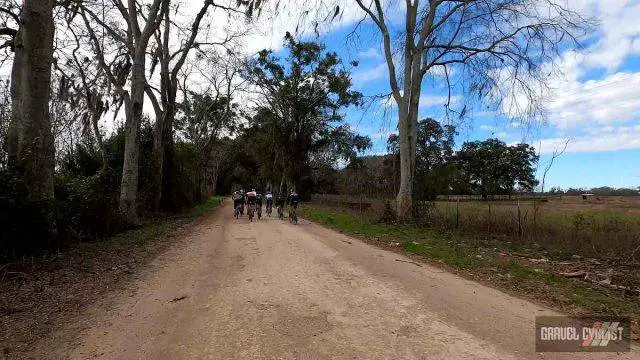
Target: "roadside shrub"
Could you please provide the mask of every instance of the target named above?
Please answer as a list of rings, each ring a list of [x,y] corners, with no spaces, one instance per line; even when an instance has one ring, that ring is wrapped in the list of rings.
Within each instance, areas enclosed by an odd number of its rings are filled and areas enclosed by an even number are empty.
[[[171,164],[168,172],[170,176],[166,179],[164,185],[166,197],[165,201],[170,200],[170,203],[165,203],[164,208],[175,211],[188,207],[205,200],[207,196],[205,180],[205,167],[202,160],[202,155],[198,153],[196,148],[192,143],[178,142],[175,145]]]
[[[55,179],[55,200],[44,203],[34,203],[28,200],[25,185],[9,170],[0,170],[0,263],[66,246],[77,242],[98,241],[127,229],[127,223],[119,213],[119,200],[125,141],[124,131],[121,127],[111,136],[105,139],[106,157],[104,163],[101,153],[89,139],[78,144],[58,160]],[[163,185],[163,211],[175,212],[202,202],[208,198],[203,157],[191,143],[177,142],[169,155],[172,161],[168,161],[167,170]],[[138,211],[144,217],[155,216],[155,199],[149,190],[153,176],[153,126],[146,120],[141,127],[140,140]]]
[[[0,260],[12,259],[20,256],[25,253],[41,249],[49,245],[49,237],[47,233],[48,226],[44,218],[41,213],[41,204],[30,202],[27,198],[27,190],[23,183],[8,170],[0,171]]]
[[[56,197],[58,209],[57,221],[60,240],[65,243],[72,242],[97,240],[113,234],[124,229],[118,210],[120,175],[111,169],[103,169],[99,173],[85,177],[75,177],[67,181],[61,180],[56,185]]]
[[[388,201],[386,201],[382,213],[378,222],[380,223],[387,224],[393,224],[397,222],[397,218],[396,213],[393,208],[392,210],[391,203]]]

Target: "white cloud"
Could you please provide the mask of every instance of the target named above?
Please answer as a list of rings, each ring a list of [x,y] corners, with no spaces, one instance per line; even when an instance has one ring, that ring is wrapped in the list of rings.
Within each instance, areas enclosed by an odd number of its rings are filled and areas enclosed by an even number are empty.
[[[367,59],[379,59],[383,58],[379,50],[375,47],[371,47],[365,51],[362,51],[358,53],[358,57],[360,58]]]
[[[372,137],[377,139],[380,140],[386,141],[392,134],[396,134],[396,132],[395,131],[391,131],[387,129],[382,129],[382,127],[379,131],[372,135]]]
[[[387,78],[388,70],[387,64],[383,62],[383,63],[371,68],[365,69],[355,72],[352,76],[352,80],[355,86],[359,86],[365,83],[386,78]]]
[[[443,66],[435,66],[431,68],[427,72],[426,74],[433,77],[444,77],[447,75],[451,78],[456,75],[455,69],[451,67],[447,68],[447,73],[445,73],[445,67]]]
[[[500,115],[499,112],[491,110],[488,110],[484,111],[473,111],[472,113],[473,117],[477,118],[482,117],[496,117]]]
[[[420,108],[427,108],[435,106],[445,106],[449,101],[451,106],[452,106],[459,102],[460,98],[459,96],[451,96],[451,99],[447,96],[422,95],[421,94],[420,101]]]
[[[500,132],[492,134],[492,136],[496,138],[500,138],[503,139],[512,137],[511,135],[506,132],[502,131],[503,132]]]
[[[640,149],[640,124],[633,126],[590,128],[585,135],[571,138],[567,147],[566,152],[598,152],[624,150]],[[554,137],[552,138],[546,138],[532,144],[535,147],[543,154],[548,154],[552,153],[556,150],[561,150],[568,138],[564,137]]]
[[[563,130],[574,130],[585,127],[623,124],[640,118],[640,72],[616,72],[631,55],[640,53],[640,2],[624,0],[569,0],[567,5],[589,16],[595,16],[601,20],[594,38],[586,49],[578,51],[567,51],[555,62],[561,74],[554,74],[549,65],[544,66],[544,71],[552,74],[549,80],[552,92],[543,87],[534,89],[544,101],[540,103],[530,103],[522,90],[516,89],[501,105],[501,111],[507,115],[516,116],[537,109],[541,104],[547,111],[549,123]],[[593,78],[594,70],[603,69],[607,71],[601,78]],[[498,80],[511,77],[507,68]],[[531,79],[527,85],[535,85],[535,80]],[[585,77],[592,77],[586,82]]]
[[[247,53],[252,53],[265,48],[277,50],[281,48],[284,35],[286,31],[303,35],[314,35],[316,30],[321,34],[325,34],[331,31],[350,25],[363,18],[364,13],[355,2],[348,0],[339,0],[334,3],[340,7],[340,14],[331,21],[320,21],[317,29],[314,24],[316,20],[332,19],[335,7],[329,7],[321,0],[288,0],[286,1],[263,1],[262,13],[248,28],[250,35],[242,39]],[[235,6],[236,0],[228,0]],[[219,19],[222,23],[226,23],[226,19]]]
[[[519,122],[514,121],[509,123],[509,126],[513,128],[519,128],[523,127],[523,124]]]
[[[557,82],[556,89],[550,98],[549,109],[549,121],[560,128],[566,129],[597,124],[604,125],[628,122],[640,118],[640,73],[625,73],[621,72],[607,76],[600,80],[590,80],[583,83],[576,81]]]
[[[601,19],[599,31],[602,35],[596,44],[586,52],[585,60],[587,65],[595,67],[601,67],[614,72],[622,63],[626,57],[632,54],[640,52],[640,49],[634,43],[636,37],[640,36],[640,5],[637,1],[619,0],[592,0],[588,1],[583,1],[582,8],[584,12],[586,4],[586,12],[597,16]]]

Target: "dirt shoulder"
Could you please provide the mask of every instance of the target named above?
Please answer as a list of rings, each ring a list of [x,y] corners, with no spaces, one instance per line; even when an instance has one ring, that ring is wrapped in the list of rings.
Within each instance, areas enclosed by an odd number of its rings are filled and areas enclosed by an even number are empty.
[[[367,243],[410,257],[418,264],[427,263],[508,293],[543,305],[570,315],[591,315],[628,316],[632,317],[632,339],[637,340],[640,333],[640,295],[625,289],[616,289],[603,282],[599,283],[588,280],[589,274],[606,271],[608,265],[592,259],[582,259],[570,261],[555,261],[546,257],[543,252],[523,254],[516,251],[511,244],[496,240],[484,241],[480,238],[461,234],[440,232],[414,226],[378,224],[355,215],[353,211],[347,211],[336,207],[309,203],[301,206],[301,213],[307,219],[360,239]]]
[[[79,244],[64,252],[32,260],[0,266],[0,359],[37,358],[38,348],[51,346],[50,342],[71,343],[85,325],[83,314],[86,309],[97,303],[106,308],[110,307],[115,295],[131,290],[133,283],[149,270],[150,263],[169,248],[180,244],[193,231],[216,215],[213,210],[220,202],[221,198],[214,198],[207,203],[180,215],[151,222],[138,229],[121,234],[102,242]]]

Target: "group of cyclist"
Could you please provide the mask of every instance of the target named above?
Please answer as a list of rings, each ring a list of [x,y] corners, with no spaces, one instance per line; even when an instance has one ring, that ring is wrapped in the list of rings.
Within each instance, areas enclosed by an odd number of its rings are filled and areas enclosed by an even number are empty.
[[[266,203],[266,214],[271,217],[274,198],[272,193],[269,189],[264,196],[259,192],[254,189],[246,192],[242,189],[236,191],[231,195],[234,202],[234,216],[237,218],[244,215],[245,207],[251,221],[256,211],[259,220],[262,214],[263,198]],[[277,214],[280,219],[284,218],[283,212],[285,205],[289,205],[289,218],[297,223],[297,217],[296,213],[298,202],[298,195],[292,188],[287,197],[280,193],[275,198],[275,203],[277,210]]]

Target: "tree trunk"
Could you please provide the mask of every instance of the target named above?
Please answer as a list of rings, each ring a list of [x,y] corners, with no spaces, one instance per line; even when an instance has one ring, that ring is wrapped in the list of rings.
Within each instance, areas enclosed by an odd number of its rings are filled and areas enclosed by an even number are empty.
[[[285,176],[285,170],[283,170],[283,171],[279,187],[279,194],[282,195],[286,195],[284,194]]]
[[[412,200],[413,182],[415,151],[415,137],[410,136],[412,124],[410,122],[409,115],[405,113],[400,115],[399,122],[399,133],[400,161],[399,165],[400,173],[400,182],[396,202],[397,210],[396,208],[398,219],[408,220],[412,214]]]
[[[14,168],[18,166],[19,160],[19,156],[22,146],[22,129],[21,110],[22,92],[21,87],[23,46],[22,41],[22,30],[20,29],[15,37],[13,66],[12,66],[10,90],[11,98],[11,118],[8,131],[7,146],[9,168]]]
[[[53,12],[53,0],[25,1],[23,10],[22,27],[22,36],[23,52],[20,58],[20,75],[19,92],[21,100],[19,107],[20,111],[21,135],[22,144],[19,148],[19,162],[24,173],[24,180],[28,190],[28,196],[31,201],[48,201],[54,199],[54,157],[55,151],[49,112],[49,99],[51,80],[51,68],[53,60],[53,41],[54,35]]]
[[[174,195],[173,195],[175,187],[173,182],[177,180],[176,165],[174,162],[174,155],[173,128],[173,121],[169,121],[165,129],[165,138],[163,156],[164,160],[163,163],[161,199],[166,199],[167,201],[162,201],[161,205],[165,206],[169,209],[175,209],[176,204]],[[172,116],[171,120],[173,120]]]
[[[144,100],[145,76],[145,55],[144,50],[138,50],[135,56],[132,71],[131,97],[130,104],[130,116],[127,116],[125,127],[125,147],[120,199],[120,210],[124,219],[134,224],[138,224],[137,207],[138,179],[139,173],[139,157],[140,143],[139,134],[142,117],[143,104]]]
[[[89,106],[91,119],[90,119],[92,128],[94,133],[95,139],[101,155],[102,165],[103,169],[108,167],[107,151],[104,145],[104,142],[99,127],[99,122],[101,117],[104,110],[104,105],[101,97],[94,93],[89,90],[87,92],[88,95],[87,98],[89,101]]]
[[[409,102],[407,112],[400,110],[399,125],[399,136],[400,158],[399,168],[400,170],[400,183],[397,198],[397,215],[399,219],[406,220],[411,218],[413,205],[413,190],[415,167],[417,136],[418,105],[420,89],[418,85],[412,92],[411,96],[407,96],[405,101]]]
[[[202,170],[202,171],[200,187],[199,201],[204,201],[209,198],[207,185],[208,181],[208,178],[206,168]]]
[[[162,207],[166,209],[173,209],[175,204],[172,200],[173,182],[173,171],[174,167],[173,160],[173,123],[175,118],[176,108],[175,103],[176,99],[177,85],[172,83],[162,87],[162,91],[166,94],[163,98],[163,109],[162,116],[157,118],[154,131],[153,170],[154,178],[152,181],[151,190],[154,197],[156,211]]]
[[[161,117],[157,118],[154,131],[153,165],[153,171],[154,177],[151,182],[151,192],[154,198],[154,204],[155,210],[159,210],[162,204],[163,198],[163,185],[167,175],[166,157],[167,157],[165,153],[167,149],[166,128],[168,124],[170,115],[170,110],[165,103],[165,109]]]
[[[214,3],[209,1],[204,2],[191,27],[191,34],[184,44],[184,48],[173,69],[169,69],[172,58],[169,48],[170,36],[170,15],[167,8],[169,0],[164,0],[162,4],[164,10],[162,14],[164,25],[162,33],[162,40],[158,37],[162,51],[160,56],[161,70],[161,89],[163,109],[163,115],[156,118],[156,127],[154,135],[153,174],[155,175],[152,181],[151,190],[154,197],[156,210],[162,206],[174,209],[175,202],[172,195],[173,189],[173,122],[175,118],[176,108],[175,104],[178,87],[178,75],[187,58],[189,52],[195,41],[200,24],[208,9]]]
[[[98,123],[101,116],[101,112],[96,112],[98,111],[94,110],[92,112],[92,120],[91,120],[95,138],[100,152],[102,163],[102,167],[103,169],[108,167],[108,163],[107,152],[99,128]]]
[[[20,28],[15,40],[15,56],[12,71],[11,95],[12,99],[12,117],[8,137],[8,151],[10,166],[23,181],[27,189],[27,194],[33,212],[43,224],[43,240],[48,241],[56,238],[56,227],[54,201],[55,150],[49,110],[49,99],[51,88],[51,68],[53,61],[54,24],[53,19],[53,0],[41,0],[37,1],[24,1]]]
[[[220,165],[220,161],[218,160],[217,160],[215,165],[214,170],[211,175],[211,190],[209,196],[213,196],[218,195],[217,192],[217,185],[220,169],[219,170]]]

